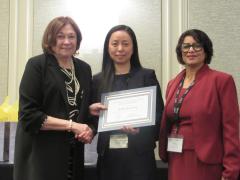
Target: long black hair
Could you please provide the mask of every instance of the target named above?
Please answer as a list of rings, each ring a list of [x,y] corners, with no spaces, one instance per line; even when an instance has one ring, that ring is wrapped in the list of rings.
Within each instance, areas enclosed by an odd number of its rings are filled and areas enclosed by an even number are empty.
[[[110,29],[110,31],[108,32],[104,42],[103,56],[102,67],[102,77],[101,88],[102,92],[106,92],[111,91],[112,87],[112,83],[114,79],[115,69],[113,61],[110,57],[108,47],[109,49],[109,41],[111,37],[112,34],[117,31],[124,31],[128,33],[132,41],[133,45],[133,53],[130,60],[131,69],[137,68],[141,68],[142,67],[139,59],[138,48],[136,36],[134,32],[129,26],[123,25],[117,25]]]

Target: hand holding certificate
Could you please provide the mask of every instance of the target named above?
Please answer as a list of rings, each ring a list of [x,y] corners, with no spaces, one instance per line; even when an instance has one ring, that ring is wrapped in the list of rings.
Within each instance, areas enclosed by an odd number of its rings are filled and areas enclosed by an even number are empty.
[[[148,87],[134,89],[107,93],[103,94],[101,98],[101,103],[107,107],[107,110],[101,112],[99,119],[98,132],[121,129],[124,126],[138,127],[154,125],[155,123],[156,99],[156,86],[152,86]]]

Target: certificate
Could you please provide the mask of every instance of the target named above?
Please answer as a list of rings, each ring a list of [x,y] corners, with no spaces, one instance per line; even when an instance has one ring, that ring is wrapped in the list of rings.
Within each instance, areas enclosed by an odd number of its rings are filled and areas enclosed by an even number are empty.
[[[156,101],[156,86],[151,86],[149,87],[139,88],[128,90],[119,91],[107,93],[102,94],[101,99],[101,103],[107,107],[107,110],[105,110],[100,113],[98,127],[98,132],[108,131],[121,129],[123,126],[140,127],[154,125],[155,123]]]

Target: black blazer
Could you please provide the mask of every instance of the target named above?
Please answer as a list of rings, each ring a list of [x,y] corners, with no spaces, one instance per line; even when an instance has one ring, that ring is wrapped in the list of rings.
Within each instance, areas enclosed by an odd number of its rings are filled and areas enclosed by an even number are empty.
[[[70,146],[68,141],[73,137],[72,133],[61,131],[40,131],[41,126],[47,115],[68,120],[68,114],[69,114],[65,84],[63,74],[60,70],[57,61],[53,55],[43,54],[32,58],[28,61],[20,84],[19,95],[19,120],[16,134],[14,168],[14,180],[51,180],[55,179],[60,180],[66,180],[68,165],[68,158]],[[80,85],[80,93],[77,93],[80,97],[78,102],[80,111],[80,115],[75,121],[83,123],[87,123],[88,115],[88,109],[90,101],[90,91],[92,78],[90,66],[79,59],[73,58],[76,76]],[[74,162],[79,165],[74,169],[74,180],[80,179],[83,175],[84,157],[84,146],[81,142],[77,142],[74,149],[75,153]]]
[[[155,147],[155,141],[157,141],[159,136],[160,122],[163,109],[164,106],[160,88],[158,81],[155,74],[155,71],[151,69],[141,68],[137,68],[139,69],[132,69],[129,76],[128,83],[128,89],[140,88],[143,87],[152,86],[156,85],[157,87],[156,112],[156,125],[154,126],[142,127],[141,126],[140,131],[141,132],[136,135],[128,135],[129,141],[129,145],[128,143],[129,148],[134,148],[137,153],[141,153],[149,150],[153,150]],[[101,96],[102,93],[100,89],[102,80],[102,73],[99,73],[93,77],[93,89],[92,87],[93,92],[92,94],[93,102],[100,102]],[[109,146],[109,141],[110,133],[108,132],[101,132],[99,134],[97,147],[97,151],[99,155],[103,155],[105,151]]]

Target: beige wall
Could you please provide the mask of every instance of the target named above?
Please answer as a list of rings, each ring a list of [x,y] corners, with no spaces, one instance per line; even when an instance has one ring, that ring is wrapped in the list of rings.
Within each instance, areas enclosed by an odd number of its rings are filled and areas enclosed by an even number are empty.
[[[63,0],[34,0],[34,11],[33,38],[34,42],[33,47],[33,55],[41,53],[41,40],[43,32],[47,24],[54,17],[62,15],[66,16],[67,15],[73,17],[81,29],[83,35],[83,39],[80,50],[80,57],[91,65],[93,73],[100,71],[101,65],[103,43],[106,35],[110,28],[119,24],[125,24],[131,26],[135,32],[138,40],[140,56],[142,64],[147,67],[156,69],[158,78],[161,79],[161,12],[161,1],[157,0],[129,0],[121,1],[122,5],[116,6],[116,2],[108,0],[98,1],[100,0],[85,1],[75,0],[71,1]]]
[[[8,49],[9,43],[8,37],[9,33],[9,0],[1,0],[0,3],[1,4],[0,9],[0,27],[1,31],[0,40],[0,65],[1,63],[0,70],[0,105],[4,98],[6,95],[7,97],[8,83]]]
[[[212,62],[211,67],[221,71],[227,72],[233,76],[238,90],[238,99],[240,103],[240,49],[239,51],[240,45],[240,15],[239,11],[240,7],[240,0],[218,0],[214,1],[204,0],[190,0],[189,3],[189,28],[197,28],[205,31],[209,35],[213,42],[214,52],[214,57]]]

